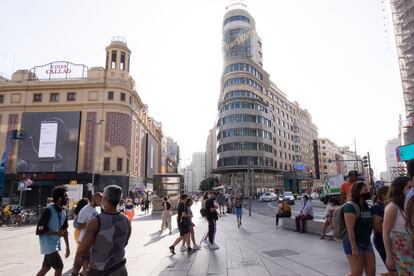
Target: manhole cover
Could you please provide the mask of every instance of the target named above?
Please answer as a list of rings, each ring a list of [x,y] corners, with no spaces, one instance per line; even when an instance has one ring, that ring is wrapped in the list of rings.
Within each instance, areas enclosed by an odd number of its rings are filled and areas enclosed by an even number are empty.
[[[242,261],[232,261],[232,267],[235,268],[241,267],[254,266],[261,265],[261,263],[259,259],[246,259]]]
[[[262,252],[272,257],[279,257],[291,255],[299,255],[299,253],[288,249],[281,249],[277,250],[265,251]]]

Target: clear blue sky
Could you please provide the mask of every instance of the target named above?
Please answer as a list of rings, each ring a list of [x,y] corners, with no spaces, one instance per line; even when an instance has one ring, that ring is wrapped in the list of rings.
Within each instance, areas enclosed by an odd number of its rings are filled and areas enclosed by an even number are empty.
[[[0,72],[11,75],[12,70],[27,69],[56,60],[66,60],[91,66],[103,66],[105,61],[105,49],[113,35],[125,36],[132,51],[131,64],[131,73],[136,81],[138,93],[149,108],[151,116],[163,123],[164,132],[179,142],[185,159],[195,151],[204,151],[208,131],[215,123],[222,67],[221,44],[222,18],[225,12],[226,0],[167,0],[136,1],[75,0],[69,1],[55,0],[23,1],[2,0],[0,4],[0,26]],[[374,166],[378,171],[385,170],[385,141],[398,135],[398,115],[403,112],[401,87],[393,37],[390,33],[389,16],[384,4],[377,0],[297,0],[293,1],[269,0],[246,1],[250,13],[255,17],[257,30],[263,41],[264,68],[271,74],[271,78],[288,96],[289,100],[296,100],[311,113],[322,137],[327,137],[339,145],[351,145],[355,137],[359,153],[370,151]]]

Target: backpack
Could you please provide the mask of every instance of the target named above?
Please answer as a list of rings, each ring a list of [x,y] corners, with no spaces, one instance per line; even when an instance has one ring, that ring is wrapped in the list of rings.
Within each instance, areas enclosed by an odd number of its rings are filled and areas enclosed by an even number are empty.
[[[344,204],[336,208],[334,212],[333,211],[332,221],[334,238],[338,239],[342,239],[342,237],[345,233],[346,232],[346,228],[344,216],[344,211],[343,209],[346,204],[350,204],[353,206],[356,213],[357,219],[359,218],[360,214],[360,209],[358,205],[354,202],[353,201],[349,201]]]

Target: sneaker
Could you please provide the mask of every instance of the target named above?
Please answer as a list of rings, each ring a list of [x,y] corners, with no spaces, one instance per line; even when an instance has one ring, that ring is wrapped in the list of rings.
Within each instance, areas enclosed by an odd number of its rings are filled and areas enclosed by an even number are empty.
[[[172,255],[175,255],[175,251],[174,248],[175,250],[174,246],[170,246],[169,249]]]
[[[207,239],[203,239],[202,242],[202,244],[203,242],[205,246],[209,246],[209,241]]]
[[[212,250],[215,250],[219,249],[219,246],[215,245],[217,244],[212,244],[208,247]]]
[[[202,248],[198,245],[194,245],[193,250],[196,250],[194,251],[199,250]]]
[[[190,247],[188,248],[187,249],[187,253],[191,253],[196,251],[192,248]]]
[[[182,245],[180,249],[181,252],[183,252],[187,250],[186,246],[184,245]]]

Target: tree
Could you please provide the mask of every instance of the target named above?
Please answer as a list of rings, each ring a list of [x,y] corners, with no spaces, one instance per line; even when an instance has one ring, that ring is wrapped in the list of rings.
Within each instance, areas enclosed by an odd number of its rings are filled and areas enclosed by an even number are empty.
[[[200,182],[199,190],[202,191],[208,191],[213,189],[214,183],[214,177],[209,177]]]

